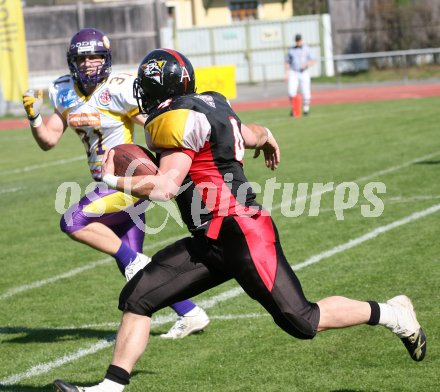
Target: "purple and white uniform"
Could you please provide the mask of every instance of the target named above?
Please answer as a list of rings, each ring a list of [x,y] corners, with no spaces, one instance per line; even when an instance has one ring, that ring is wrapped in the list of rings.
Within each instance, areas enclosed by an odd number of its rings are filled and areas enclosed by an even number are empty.
[[[132,91],[134,76],[123,73],[111,76],[97,87],[91,96],[84,96],[77,87],[71,76],[67,75],[60,77],[53,82],[49,89],[49,95],[52,105],[63,117],[80,138],[84,145],[91,175],[96,182],[101,180],[101,165],[103,156],[106,151],[119,144],[134,143],[134,124],[130,117],[136,116],[139,112],[136,100],[133,96]],[[142,200],[129,196],[117,191],[100,187],[98,183],[94,191],[86,195],[77,203],[71,206],[61,219],[61,231],[71,233],[81,229],[93,222],[100,222],[111,228],[121,239],[124,243],[137,252],[142,252],[143,241],[144,237],[143,226],[145,220],[144,213],[139,215],[142,225],[133,221],[130,215]]]

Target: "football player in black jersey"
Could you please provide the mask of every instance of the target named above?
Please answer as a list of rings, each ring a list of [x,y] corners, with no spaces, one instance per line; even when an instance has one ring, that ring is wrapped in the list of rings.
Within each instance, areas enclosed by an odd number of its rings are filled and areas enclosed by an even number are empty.
[[[148,341],[151,316],[154,312],[182,299],[192,297],[231,279],[235,279],[249,296],[259,302],[271,315],[277,325],[289,334],[299,339],[311,339],[320,331],[363,324],[386,326],[400,337],[414,360],[423,360],[426,350],[425,335],[417,320],[410,300],[402,294],[384,303],[359,301],[337,296],[327,297],[314,304],[306,299],[300,284],[284,255],[276,227],[268,212],[256,202],[254,193],[244,173],[242,160],[245,148],[255,149],[257,157],[262,151],[268,168],[275,170],[280,162],[280,152],[276,140],[268,129],[255,124],[243,125],[224,96],[215,92],[196,93],[193,67],[185,56],[171,49],[158,49],[149,53],[140,64],[134,90],[141,110],[149,115],[145,127],[147,146],[160,155],[159,173],[154,176],[114,177],[113,152],[107,153],[103,168],[104,180],[110,187],[133,194],[137,197],[163,201],[175,198],[183,218],[191,234],[154,254],[151,262],[128,282],[121,292],[119,307],[123,314],[112,361],[102,383],[83,390],[93,392],[121,392],[128,383],[133,367],[144,351]],[[82,390],[57,379],[55,383],[59,391],[78,391]]]

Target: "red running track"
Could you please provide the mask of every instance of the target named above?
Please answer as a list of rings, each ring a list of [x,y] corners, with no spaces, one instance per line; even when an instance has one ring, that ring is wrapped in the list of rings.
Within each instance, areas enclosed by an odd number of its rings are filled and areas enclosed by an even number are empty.
[[[413,99],[436,96],[440,96],[440,84],[421,84],[417,85],[410,85],[388,86],[351,88],[312,91],[312,105],[325,105],[343,103],[406,99]],[[238,111],[253,110],[258,110],[279,107],[290,107],[290,103],[287,97],[274,98],[263,100],[232,103],[233,108]]]
[[[322,90],[313,91],[312,99],[313,105],[325,105],[341,103],[359,102],[389,100],[408,99],[414,99],[426,97],[440,96],[440,83],[438,84],[418,84],[391,86],[383,86],[363,87]],[[232,106],[236,111],[257,110],[279,107],[286,108],[291,107],[287,96],[285,97],[273,98],[261,100],[242,102],[232,102]],[[0,130],[10,130],[20,128],[29,128],[27,119],[10,119],[8,120],[0,120]]]

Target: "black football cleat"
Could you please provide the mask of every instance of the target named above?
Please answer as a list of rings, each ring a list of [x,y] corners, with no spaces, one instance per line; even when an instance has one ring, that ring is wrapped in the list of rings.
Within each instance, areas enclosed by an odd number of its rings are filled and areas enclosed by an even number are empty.
[[[410,299],[404,295],[399,295],[387,301],[387,304],[391,306],[396,316],[396,324],[391,329],[401,340],[405,346],[411,357],[415,361],[422,361],[426,354],[427,347],[426,340],[426,336],[418,321],[417,322],[416,314]]]
[[[426,337],[424,332],[421,327],[417,332],[407,337],[401,339],[401,340],[405,346],[411,357],[415,361],[422,361],[426,354]]]
[[[85,388],[75,386],[67,383],[62,380],[55,380],[54,383],[53,383],[55,387],[55,391],[60,392],[85,392]]]

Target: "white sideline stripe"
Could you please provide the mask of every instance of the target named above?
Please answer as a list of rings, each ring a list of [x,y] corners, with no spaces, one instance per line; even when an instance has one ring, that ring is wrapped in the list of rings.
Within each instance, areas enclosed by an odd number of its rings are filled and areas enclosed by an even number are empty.
[[[113,259],[112,257],[109,257],[90,263],[82,267],[76,268],[65,273],[49,278],[13,288],[4,292],[0,296],[0,300],[6,299],[18,294],[32,289],[41,287],[50,283],[53,283],[59,280],[72,277],[79,274],[112,261]],[[173,242],[183,237],[181,236],[175,236],[168,239],[157,242],[144,247],[147,251],[156,247],[161,247],[169,242]]]
[[[362,236],[335,247],[329,250],[313,256],[301,263],[299,263],[291,266],[296,271],[347,250],[363,243],[393,229],[435,213],[440,210],[440,203],[427,209],[412,214],[407,217],[378,228]],[[67,355],[48,363],[35,366],[24,372],[9,377],[0,381],[0,384],[5,384],[9,385],[17,383],[24,379],[40,375],[52,370],[65,364],[74,361],[90,354],[93,354],[112,345],[113,341],[102,340],[87,348],[78,350],[74,353]],[[243,289],[239,287],[225,292],[199,303],[202,308],[209,308],[214,306],[219,302],[233,298],[243,293]],[[169,316],[165,316],[164,320],[168,320]]]
[[[14,169],[9,171],[2,171],[1,170],[0,175],[6,175],[24,173],[39,169],[65,164],[84,159],[84,156],[79,156],[67,159],[63,159],[42,164],[33,165],[21,168]]]

